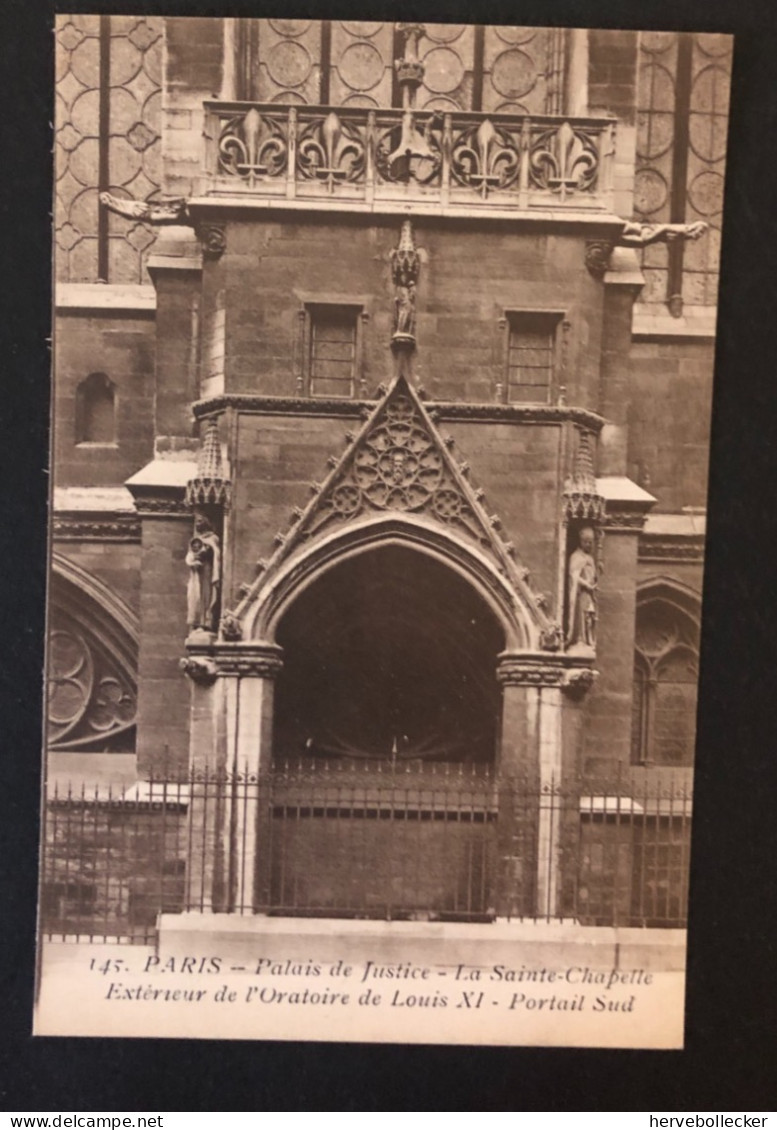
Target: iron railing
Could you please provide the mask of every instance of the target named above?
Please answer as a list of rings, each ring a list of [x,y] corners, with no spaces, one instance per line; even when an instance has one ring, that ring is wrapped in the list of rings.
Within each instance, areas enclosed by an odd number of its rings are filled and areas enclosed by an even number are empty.
[[[561,208],[577,210],[612,211],[615,123],[612,118],[572,118],[460,112],[452,113],[214,101],[205,103],[204,194],[252,195],[269,199],[339,202],[344,204],[409,203],[454,209],[471,207],[514,210]]]
[[[144,781],[127,790],[54,788],[46,806],[40,921],[45,935],[149,942],[154,939],[158,914],[188,910],[335,917],[488,922],[496,918],[567,920],[589,925],[683,926],[686,916],[691,797],[686,780],[660,780],[642,769],[615,778],[562,781],[494,774],[488,767],[462,764],[307,761],[278,763],[265,773],[194,772],[184,778]]]

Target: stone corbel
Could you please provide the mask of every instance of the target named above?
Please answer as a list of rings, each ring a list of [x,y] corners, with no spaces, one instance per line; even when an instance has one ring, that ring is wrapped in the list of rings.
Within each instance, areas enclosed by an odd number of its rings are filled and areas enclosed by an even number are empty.
[[[204,224],[198,228],[197,232],[202,248],[203,256],[208,259],[217,259],[226,251],[226,230],[223,225],[213,224]]]
[[[570,699],[579,700],[588,692],[598,677],[599,672],[590,667],[580,667],[567,670],[564,674],[561,684],[561,689]]]
[[[602,240],[586,241],[585,256],[585,265],[591,275],[598,280],[602,279],[609,268],[610,260],[615,245],[612,241]]]
[[[196,656],[191,655],[180,659],[179,664],[181,671],[199,685],[209,686],[214,683],[219,673],[216,663],[212,658],[200,655]]]

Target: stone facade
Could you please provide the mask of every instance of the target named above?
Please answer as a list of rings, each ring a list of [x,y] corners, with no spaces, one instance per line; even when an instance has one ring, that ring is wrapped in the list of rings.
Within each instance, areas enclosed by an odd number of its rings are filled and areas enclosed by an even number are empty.
[[[699,208],[654,215],[644,202],[653,187],[648,70],[660,45],[631,31],[564,32],[509,28],[443,43],[434,29],[385,35],[379,25],[307,26],[307,21],[133,18],[61,17],[57,21],[60,58],[78,82],[80,59],[98,39],[119,63],[133,52],[148,70],[148,102],[128,114],[122,181],[95,165],[90,186],[112,194],[102,205],[65,177],[56,345],[54,445],[54,551],[70,568],[67,585],[51,593],[68,615],[112,614],[112,595],[134,620],[134,736],[139,779],[204,767],[264,774],[276,759],[316,749],[339,757],[363,729],[344,712],[338,737],[310,732],[304,750],[277,748],[278,735],[314,725],[303,703],[290,730],[279,729],[297,656],[283,657],[284,632],[305,650],[286,618],[309,589],[338,606],[310,613],[312,640],[341,630],[343,640],[328,654],[334,681],[356,677],[356,638],[371,622],[331,580],[342,569],[377,602],[401,598],[389,572],[419,554],[446,593],[445,570],[467,585],[499,643],[476,676],[466,672],[464,629],[450,628],[449,656],[500,705],[489,758],[499,772],[529,774],[542,788],[616,772],[686,774],[693,740],[671,744],[672,718],[694,709],[688,674],[637,676],[653,623],[678,623],[673,663],[694,664],[688,626],[699,621],[715,308],[701,305],[656,302],[656,270],[677,285],[681,246],[703,247],[675,232],[629,245],[625,221],[686,223],[704,214]],[[262,822],[247,807],[233,878],[216,877],[225,846],[204,848],[201,897],[253,908],[261,888]],[[590,526],[595,542],[595,644],[575,635],[570,559]],[[545,871],[524,912],[555,913],[569,883],[541,807],[532,826]],[[421,733],[436,715],[402,685],[400,629],[383,623],[375,623],[398,667],[388,678]],[[74,97],[58,134],[69,168],[89,182],[85,127]],[[443,621],[456,610],[433,606],[433,579],[401,646],[412,649],[413,630],[447,639]],[[187,586],[202,586],[204,551],[214,619],[187,632]],[[397,281],[395,249],[409,219],[415,256],[410,297]],[[126,202],[177,197],[175,216],[127,218]],[[689,49],[711,53],[720,84],[726,79],[727,37],[702,36]],[[546,90],[529,64],[541,41],[560,64]],[[422,750],[386,720],[384,759]],[[74,253],[76,224],[89,204],[95,255]],[[305,871],[329,840],[323,826],[293,861]],[[193,545],[193,507],[215,533],[211,548]],[[152,149],[160,188],[128,158]],[[66,696],[68,645],[49,663]],[[111,727],[102,750],[97,735],[87,746],[110,773]],[[687,258],[697,273],[715,269],[714,248]],[[121,246],[142,260],[135,276],[120,266]],[[444,87],[455,63],[462,71],[455,90]],[[478,759],[441,750],[442,762]],[[654,263],[648,303],[639,296]],[[78,577],[95,581],[80,600]]]

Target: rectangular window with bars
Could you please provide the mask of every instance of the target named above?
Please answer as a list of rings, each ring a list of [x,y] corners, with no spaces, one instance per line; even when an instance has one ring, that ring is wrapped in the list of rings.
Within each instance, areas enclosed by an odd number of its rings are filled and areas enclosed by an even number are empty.
[[[326,397],[354,397],[359,383],[359,324],[361,307],[346,305],[311,304],[307,307],[308,323],[308,391],[311,396]]]
[[[551,400],[556,364],[556,348],[557,328],[561,318],[561,314],[542,312],[507,312],[506,317],[506,369],[504,381],[504,398],[510,403],[547,403]]]

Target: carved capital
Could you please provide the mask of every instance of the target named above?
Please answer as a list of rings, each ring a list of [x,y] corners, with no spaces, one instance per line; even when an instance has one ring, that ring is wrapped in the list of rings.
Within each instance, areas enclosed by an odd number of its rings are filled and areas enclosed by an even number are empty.
[[[597,279],[602,279],[609,268],[610,259],[614,246],[613,242],[601,240],[586,241],[585,264],[590,274]]]
[[[526,686],[545,687],[560,686],[564,675],[563,666],[549,661],[545,663],[540,656],[503,654],[499,659],[496,673],[499,686]]]
[[[268,679],[274,679],[283,668],[282,649],[275,644],[250,641],[248,642],[226,643],[216,645],[213,651],[220,676],[235,677],[250,677]]]

